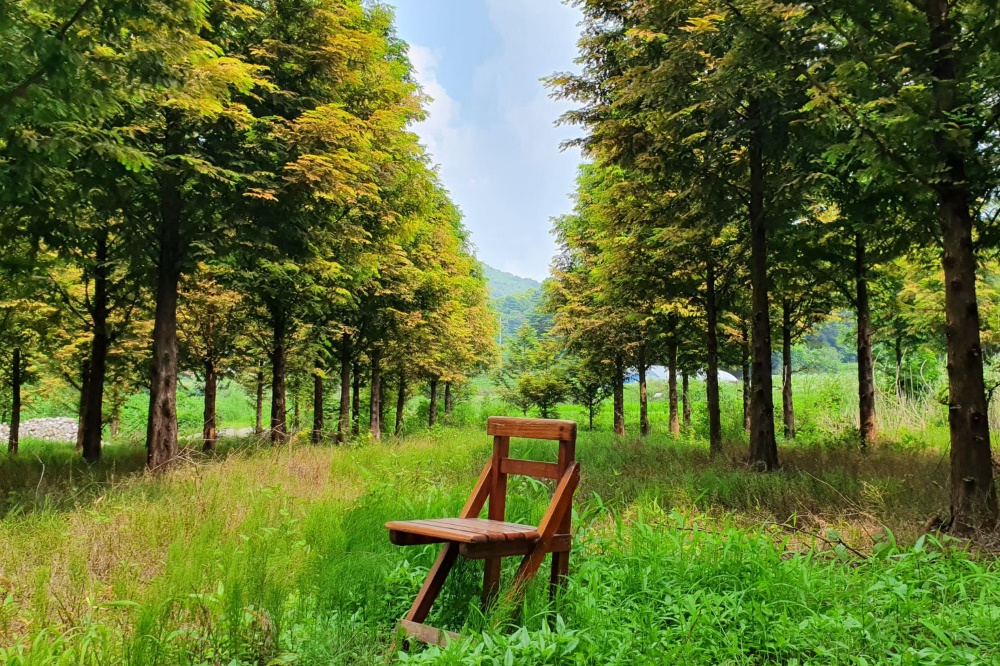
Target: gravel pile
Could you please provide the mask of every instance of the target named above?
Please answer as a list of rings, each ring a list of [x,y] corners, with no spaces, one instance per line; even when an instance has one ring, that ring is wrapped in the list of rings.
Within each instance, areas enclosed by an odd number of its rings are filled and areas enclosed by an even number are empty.
[[[49,441],[76,443],[78,426],[76,419],[65,417],[56,417],[54,418],[41,418],[24,421],[20,424],[19,434],[21,439],[37,439]],[[0,442],[6,442],[9,436],[9,425],[0,423]]]

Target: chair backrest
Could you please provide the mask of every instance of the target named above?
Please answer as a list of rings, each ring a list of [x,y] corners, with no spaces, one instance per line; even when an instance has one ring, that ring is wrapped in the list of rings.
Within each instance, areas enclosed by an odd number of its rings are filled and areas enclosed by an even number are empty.
[[[495,438],[491,471],[488,519],[504,521],[508,474],[523,475],[537,478],[559,480],[563,477],[568,467],[575,461],[576,422],[565,420],[503,417],[489,417],[487,433]],[[511,437],[519,438],[559,441],[558,459],[556,463],[510,458],[510,441]]]

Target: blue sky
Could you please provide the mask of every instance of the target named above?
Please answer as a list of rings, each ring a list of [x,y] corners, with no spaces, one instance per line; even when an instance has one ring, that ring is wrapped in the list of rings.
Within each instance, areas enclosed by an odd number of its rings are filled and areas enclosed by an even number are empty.
[[[410,56],[424,90],[434,100],[429,106],[429,119],[414,127],[440,167],[442,180],[462,210],[480,259],[496,268],[534,279],[546,278],[554,249],[550,218],[569,212],[579,154],[578,150],[559,151],[560,141],[579,135],[579,128],[557,128],[552,124],[569,105],[551,99],[539,79],[554,72],[577,69],[573,63],[579,31],[579,11],[556,0],[388,0],[397,7],[398,34],[410,44]]]

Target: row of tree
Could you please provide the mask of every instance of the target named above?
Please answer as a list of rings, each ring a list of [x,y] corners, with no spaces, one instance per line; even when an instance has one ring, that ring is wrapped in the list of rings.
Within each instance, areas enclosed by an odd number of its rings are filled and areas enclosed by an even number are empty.
[[[266,369],[271,375],[271,440],[287,439],[286,386],[289,373],[314,377],[314,440],[323,436],[323,386],[327,373],[340,375],[339,438],[348,436],[352,388],[357,412],[358,386],[368,383],[372,437],[381,437],[385,373],[391,373],[401,402],[419,382],[428,382],[434,402],[439,381],[447,390],[495,356],[496,320],[488,307],[483,269],[472,255],[461,219],[409,125],[423,116],[423,102],[389,8],[360,0],[182,1],[166,3],[18,0],[0,6],[0,269],[0,338],[12,387],[11,452],[16,452],[20,389],[31,367],[40,375],[60,376],[79,390],[82,456],[91,462],[101,458],[101,433],[128,394],[148,388],[147,463],[160,470],[179,455],[176,396],[179,372],[188,368],[205,384],[205,449],[215,447],[215,394],[220,377],[249,369],[260,406]]]
[[[721,449],[717,369],[727,352],[744,368],[751,463],[768,470],[778,466],[771,374],[772,329],[780,340],[785,434],[793,437],[791,350],[794,340],[834,309],[848,307],[856,312],[860,441],[864,447],[877,438],[872,334],[903,339],[893,329],[892,298],[873,299],[873,288],[932,256],[938,261],[938,276],[948,361],[952,530],[961,534],[997,524],[997,509],[987,412],[977,268],[997,248],[1000,121],[1000,9],[986,0],[821,0],[807,4],[785,4],[764,0],[577,0],[585,15],[579,75],[559,74],[548,80],[555,93],[581,105],[563,119],[588,130],[578,142],[592,159],[580,175],[575,212],[555,223],[562,250],[549,291],[558,331],[569,348],[614,380],[616,430],[624,432],[621,392],[625,368],[636,367],[641,379],[648,364],[705,369],[711,450]],[[648,430],[643,408],[641,430]]]

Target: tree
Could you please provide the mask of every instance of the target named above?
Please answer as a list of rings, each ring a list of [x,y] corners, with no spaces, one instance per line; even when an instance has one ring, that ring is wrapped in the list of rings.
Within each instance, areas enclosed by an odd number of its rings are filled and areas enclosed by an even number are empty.
[[[587,410],[588,416],[588,428],[593,431],[593,424],[594,414],[603,402],[612,395],[614,388],[614,382],[609,379],[606,369],[600,364],[578,358],[570,360],[568,371],[568,397],[576,404]]]
[[[246,308],[241,294],[225,287],[223,283],[227,278],[227,271],[201,263],[193,274],[183,279],[181,287],[178,327],[181,356],[203,382],[204,390],[203,451],[214,452],[216,441],[216,408],[217,390],[220,377],[235,372],[240,360],[238,356],[244,344],[246,325]]]
[[[811,86],[812,109],[831,121],[849,126],[853,132],[836,150],[838,155],[861,154],[866,164],[865,178],[920,186],[933,200],[938,219],[936,231],[944,270],[949,386],[949,422],[951,438],[951,531],[964,535],[996,524],[998,511],[993,475],[976,286],[975,235],[992,244],[997,229],[982,203],[994,198],[998,181],[996,153],[1000,139],[996,101],[1000,80],[986,55],[997,52],[998,17],[994,4],[977,0],[894,0],[878,7],[851,0],[829,0],[815,5],[805,18],[817,59],[799,70]]]

